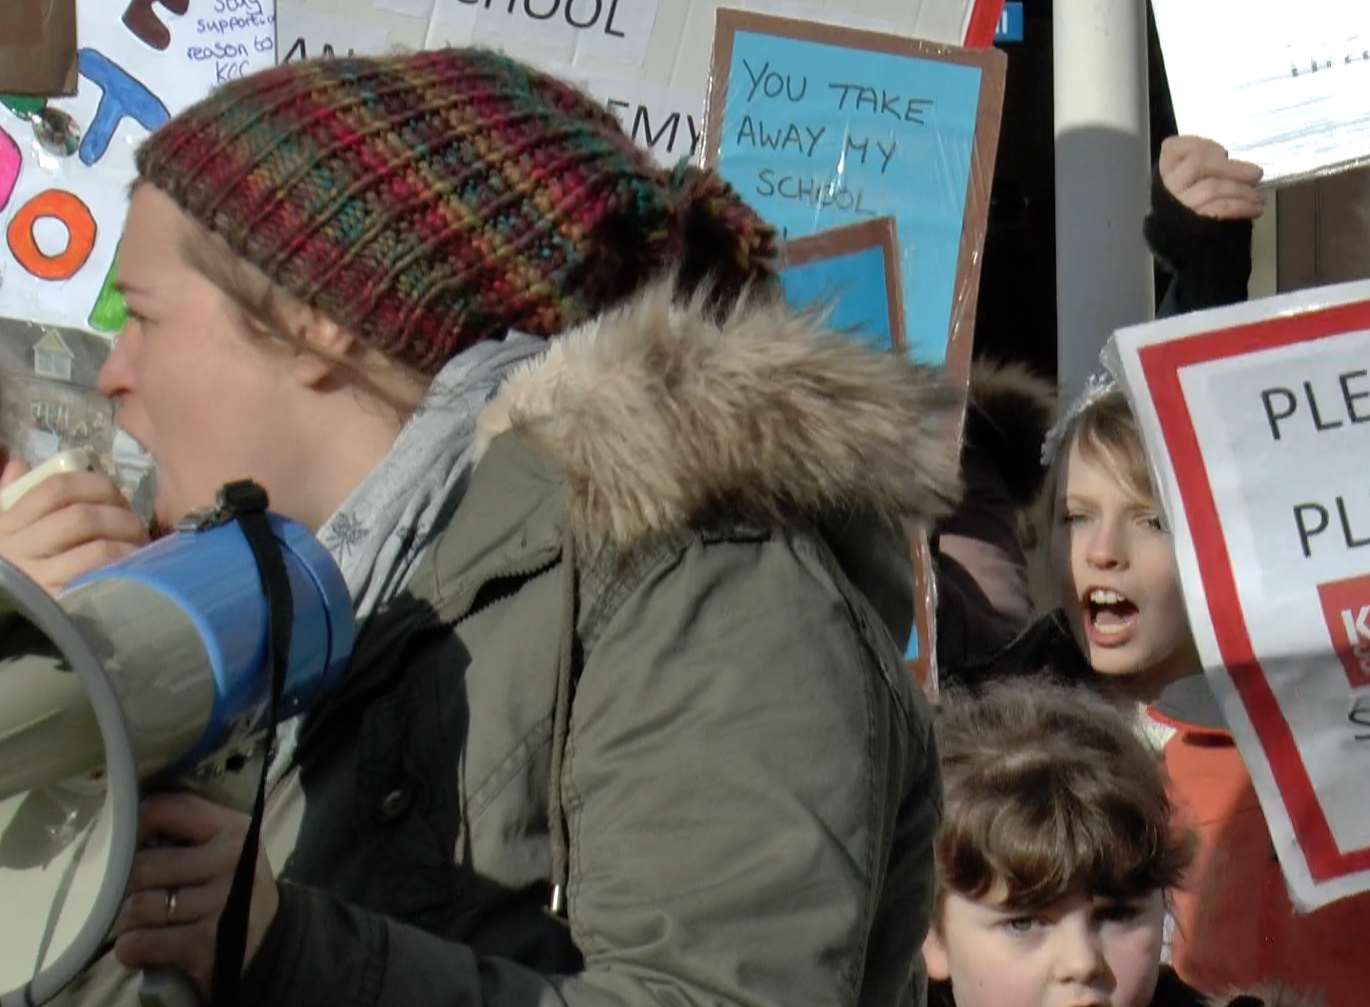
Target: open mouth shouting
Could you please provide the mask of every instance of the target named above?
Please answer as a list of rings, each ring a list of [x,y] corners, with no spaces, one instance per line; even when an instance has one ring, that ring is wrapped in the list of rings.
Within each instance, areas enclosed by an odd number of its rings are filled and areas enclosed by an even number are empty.
[[[1130,641],[1137,630],[1139,619],[1139,610],[1137,605],[1121,593],[1113,589],[1100,587],[1092,587],[1085,592],[1084,601],[1085,614],[1084,625],[1086,634],[1093,644],[1103,647],[1119,647]]]

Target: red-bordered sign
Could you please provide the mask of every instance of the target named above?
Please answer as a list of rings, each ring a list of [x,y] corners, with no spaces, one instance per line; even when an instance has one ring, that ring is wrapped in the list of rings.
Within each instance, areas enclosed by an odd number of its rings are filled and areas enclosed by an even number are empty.
[[[1230,552],[1193,419],[1180,384],[1183,368],[1370,329],[1370,302],[1359,302],[1223,328],[1140,348],[1138,357],[1170,460],[1195,551],[1209,615],[1221,657],[1262,748],[1312,878],[1317,883],[1370,869],[1370,847],[1340,849],[1293,732],[1255,654],[1237,589]]]

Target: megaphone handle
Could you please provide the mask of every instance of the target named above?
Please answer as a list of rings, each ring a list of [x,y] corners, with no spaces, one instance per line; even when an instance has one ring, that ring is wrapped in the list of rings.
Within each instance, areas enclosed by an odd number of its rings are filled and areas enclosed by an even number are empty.
[[[138,993],[140,1007],[201,1007],[203,1001],[188,977],[182,971],[171,969],[152,969],[141,972]],[[246,808],[251,806],[250,798],[244,798],[240,792],[243,785],[237,778],[249,774],[236,773],[221,777],[210,777],[206,779],[189,778],[180,780],[170,789],[183,789],[225,806],[233,808]],[[252,767],[264,756],[259,752],[248,762]],[[168,845],[155,839],[148,842],[146,846]]]
[[[141,1007],[200,1007],[201,1001],[198,993],[186,975],[180,971],[169,969],[145,970],[141,975],[138,995]]]

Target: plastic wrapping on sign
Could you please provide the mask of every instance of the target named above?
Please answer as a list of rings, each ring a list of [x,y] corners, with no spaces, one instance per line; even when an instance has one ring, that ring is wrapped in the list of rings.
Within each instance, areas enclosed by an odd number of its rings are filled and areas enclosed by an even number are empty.
[[[9,453],[35,466],[66,447],[90,449],[99,468],[109,473],[141,518],[150,520],[156,479],[152,460],[131,438],[116,431],[112,404],[96,388],[97,373],[110,352],[110,342],[100,336],[77,329],[55,327],[0,317],[0,425]]]
[[[1283,186],[1300,182],[1324,179],[1350,171],[1370,167],[1370,153],[1365,155],[1317,168],[1285,176],[1274,176],[1267,174],[1262,180],[1261,187],[1274,186]]]
[[[884,217],[893,217],[902,301],[909,307],[899,345],[921,362],[946,365],[963,379],[967,368],[1003,96],[1005,57],[1001,52],[957,48],[896,36],[730,10],[718,11],[702,156],[789,241]]]
[[[979,280],[1004,92],[1005,54],[994,50],[972,50],[898,36],[732,10],[718,10],[701,157],[783,235],[782,281],[788,301],[801,307],[820,302],[832,312],[833,322],[862,340],[903,350],[919,362],[943,366],[964,392],[969,372]],[[914,547],[918,578],[916,634],[908,656],[921,678],[935,689],[932,633],[935,595],[927,545]]]

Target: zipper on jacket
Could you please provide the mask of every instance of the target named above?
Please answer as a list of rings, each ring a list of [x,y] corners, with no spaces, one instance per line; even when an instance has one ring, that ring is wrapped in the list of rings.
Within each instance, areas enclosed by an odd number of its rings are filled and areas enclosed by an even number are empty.
[[[507,564],[464,591],[459,604],[454,606],[458,611],[470,604],[469,609],[450,623],[453,628],[514,593],[514,586],[519,580],[533,577],[551,569],[560,559],[560,548],[544,548],[530,561]],[[277,782],[300,765],[306,748],[313,749],[313,739],[319,737],[323,728],[339,716],[383,687],[383,682],[377,682],[364,689],[349,693],[345,688],[332,702],[317,710],[306,732],[302,729],[296,749]],[[368,642],[367,651],[383,654],[406,637],[443,623],[442,615],[435,612],[422,621],[408,620],[394,628],[374,643]],[[480,598],[481,589],[501,581],[509,582],[509,590],[492,592],[489,598]]]
[[[522,582],[533,578],[553,568],[560,559],[560,549],[543,549],[532,561],[510,564],[495,571],[464,591],[455,607],[459,611],[466,609],[452,622],[454,626],[461,624],[500,601],[507,599],[515,593]]]

